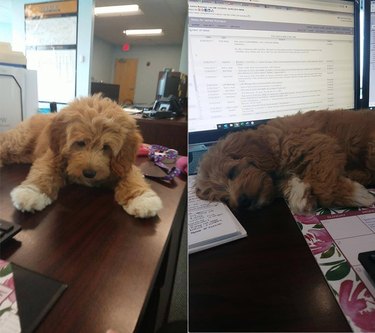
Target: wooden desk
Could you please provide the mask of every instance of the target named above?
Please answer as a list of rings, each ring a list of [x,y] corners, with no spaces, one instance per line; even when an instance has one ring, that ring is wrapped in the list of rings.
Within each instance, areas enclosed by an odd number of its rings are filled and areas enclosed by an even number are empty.
[[[167,278],[163,275],[170,264],[167,260],[172,257],[171,239],[176,231],[181,228],[186,206],[185,181],[177,178],[175,187],[168,187],[151,180],[152,187],[161,197],[164,207],[156,218],[142,220],[131,217],[114,201],[113,190],[71,185],[61,190],[58,200],[43,211],[32,214],[19,212],[12,206],[9,194],[12,188],[19,184],[25,177],[29,169],[28,165],[12,165],[0,169],[0,217],[21,224],[23,230],[1,250],[1,258],[68,284],[68,288],[39,326],[37,332],[61,332],[104,333],[109,328],[117,329],[122,333],[140,331],[140,327],[147,326],[141,319],[148,317],[146,309],[156,284],[162,286]],[[142,168],[152,163],[145,160],[139,160]]]
[[[177,150],[180,155],[187,156],[187,121],[185,115],[175,119],[164,119],[142,118],[139,114],[134,116],[141,131],[145,142],[152,144],[157,144],[169,147]]]
[[[268,208],[254,212],[240,213],[237,217],[247,231],[248,237],[201,252],[189,256],[189,324],[190,332],[195,332],[282,331],[295,331],[299,332],[308,331],[320,332],[325,331],[352,331],[349,326],[293,218],[284,202],[280,199]]]

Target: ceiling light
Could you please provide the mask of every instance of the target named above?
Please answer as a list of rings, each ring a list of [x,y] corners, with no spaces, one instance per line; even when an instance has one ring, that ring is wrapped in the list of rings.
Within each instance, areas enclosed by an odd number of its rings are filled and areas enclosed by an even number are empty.
[[[162,35],[163,33],[162,29],[137,29],[133,30],[125,30],[122,32],[128,36],[141,36],[158,35]]]
[[[99,7],[95,7],[94,11],[95,15],[102,15],[131,14],[140,13],[139,6],[137,5],[123,5],[121,6],[113,6]]]

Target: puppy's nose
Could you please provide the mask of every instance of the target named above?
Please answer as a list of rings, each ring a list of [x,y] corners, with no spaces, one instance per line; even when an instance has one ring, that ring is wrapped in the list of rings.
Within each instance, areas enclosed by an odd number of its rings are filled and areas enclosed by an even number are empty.
[[[89,178],[94,178],[96,175],[96,171],[91,169],[86,169],[82,172],[84,176],[84,177]]]
[[[237,202],[239,207],[246,208],[251,206],[253,202],[253,200],[246,195],[245,194],[241,194],[239,197]]]

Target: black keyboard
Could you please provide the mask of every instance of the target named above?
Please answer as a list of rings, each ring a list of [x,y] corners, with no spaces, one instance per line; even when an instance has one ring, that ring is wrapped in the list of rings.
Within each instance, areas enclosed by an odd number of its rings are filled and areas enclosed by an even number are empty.
[[[13,223],[0,219],[0,245],[1,245],[18,233],[21,229],[21,227],[17,224]]]

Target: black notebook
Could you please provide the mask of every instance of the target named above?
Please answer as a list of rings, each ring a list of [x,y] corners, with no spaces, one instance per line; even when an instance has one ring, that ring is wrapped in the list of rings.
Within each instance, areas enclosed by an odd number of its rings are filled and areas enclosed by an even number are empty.
[[[33,332],[67,287],[67,285],[60,282],[24,268],[12,263],[13,274],[14,278],[18,309],[22,331],[24,333]]]
[[[359,253],[358,258],[362,265],[365,269],[368,274],[374,283],[375,283],[375,251],[369,251],[367,252]]]

